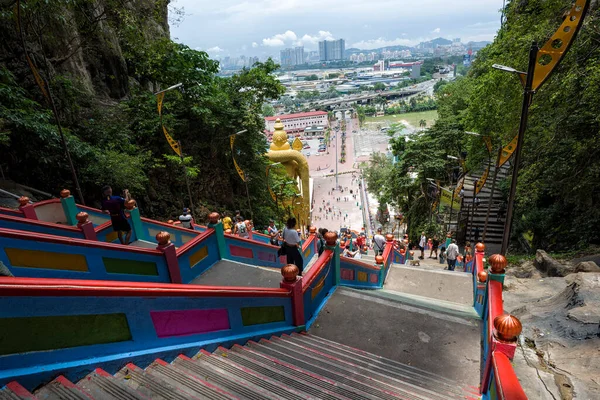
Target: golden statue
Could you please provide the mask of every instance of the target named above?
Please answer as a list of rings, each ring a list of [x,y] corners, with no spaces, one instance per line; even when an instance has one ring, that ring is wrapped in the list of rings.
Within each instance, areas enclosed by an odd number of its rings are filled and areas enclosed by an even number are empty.
[[[298,146],[299,139],[294,140],[294,148],[293,150],[288,141],[288,135],[284,130],[284,126],[278,117],[274,126],[275,130],[273,134],[270,149],[267,153],[267,157],[272,161],[281,163],[286,169],[288,175],[298,182],[297,191],[297,195],[290,201],[299,226],[298,226],[303,232],[310,223],[310,200],[309,177],[309,168],[307,159],[301,152],[302,146]]]

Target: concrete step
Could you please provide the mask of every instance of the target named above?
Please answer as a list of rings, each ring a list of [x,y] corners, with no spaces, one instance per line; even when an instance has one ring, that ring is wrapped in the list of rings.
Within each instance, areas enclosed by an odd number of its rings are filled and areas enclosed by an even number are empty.
[[[370,385],[367,379],[362,379],[351,371],[335,367],[325,362],[319,362],[315,360],[297,353],[291,353],[284,348],[275,345],[271,342],[263,339],[258,343],[250,341],[247,345],[249,349],[261,354],[276,358],[299,367],[312,373],[317,374],[359,390],[369,395],[369,398],[394,399],[398,396],[382,390],[378,388],[374,385]]]
[[[38,399],[43,400],[89,400],[94,398],[83,390],[84,389],[76,385],[61,375],[56,378],[51,382],[38,390],[34,393]]]
[[[451,271],[447,271],[443,270],[444,265],[436,262],[431,265],[437,269],[425,269],[417,267],[403,266],[392,265],[385,284],[384,289],[428,298],[460,304],[470,307],[473,305],[473,289],[472,276],[463,272]]]
[[[278,394],[270,393],[266,390],[260,387],[245,381],[239,377],[205,363],[201,359],[194,362],[190,359],[184,356],[180,356],[173,361],[172,367],[176,368],[170,372],[181,374],[179,376],[183,375],[186,381],[186,386],[190,385],[193,377],[201,377],[214,385],[238,398],[253,399],[276,399],[280,400],[285,398]]]
[[[458,395],[458,398],[462,398],[465,390],[470,391],[470,389],[462,389],[458,388],[456,382],[424,370],[409,366],[408,365],[348,346],[306,333],[292,333],[291,337],[295,340],[308,344],[322,352],[328,352],[338,358],[343,359],[351,363],[362,363],[363,368],[377,370],[385,375],[388,374],[401,381],[410,381],[411,384],[433,390],[446,396]]]
[[[261,388],[270,393],[278,396],[283,399],[305,399],[310,397],[309,395],[284,385],[250,369],[237,365],[232,365],[202,349],[193,359],[186,360],[183,356],[178,362],[180,366],[192,372],[197,372],[197,365],[208,366],[222,374],[233,376],[250,384]]]
[[[418,380],[406,373],[402,374],[396,374],[392,371],[381,366],[377,366],[370,362],[350,355],[346,355],[341,351],[337,349],[333,349],[325,345],[307,339],[303,339],[300,335],[288,336],[290,335],[282,335],[280,339],[292,346],[296,346],[308,353],[313,353],[322,357],[337,361],[338,365],[342,363],[358,370],[364,375],[369,377],[375,380],[387,383],[395,387],[407,387],[413,392],[425,398],[438,399],[447,398],[439,392],[430,391],[424,386],[420,385]]]
[[[282,373],[292,376],[299,381],[304,383],[313,385],[317,387],[334,393],[338,398],[361,399],[376,399],[377,397],[371,395],[355,387],[349,386],[343,383],[301,368],[296,365],[245,346],[234,345],[232,349],[228,351],[228,355],[238,362],[248,362],[266,367],[276,371]],[[246,361],[240,361],[242,359]]]
[[[99,368],[98,368],[77,383],[77,386],[81,387],[86,392],[96,399],[117,400],[145,400],[148,398],[139,392],[131,388],[107,372]]]
[[[435,400],[435,397],[422,397],[417,388],[411,387],[407,385],[401,387],[392,385],[389,380],[375,379],[365,374],[365,371],[358,366],[342,362],[334,358],[310,351],[305,347],[298,345],[294,347],[281,338],[274,337],[269,340],[261,340],[260,344],[264,344],[267,348],[285,352],[286,354],[314,365],[318,365],[322,368],[325,368],[338,374],[350,377],[356,381],[361,382],[379,390],[383,393],[393,394],[402,398]]]
[[[133,364],[127,364],[115,377],[121,378],[128,386],[137,391],[147,398],[156,399],[173,400],[196,399],[203,398],[200,396],[192,395],[180,389],[178,384],[163,378],[160,374],[145,371]]]
[[[18,383],[19,382],[14,381],[8,383],[4,388],[0,390],[0,400],[34,400],[39,399]]]
[[[300,373],[294,374],[295,370],[287,371],[284,366],[280,366],[274,362],[270,362],[262,363],[242,356],[220,346],[218,349],[214,351],[211,358],[213,363],[216,360],[223,364],[227,364],[234,368],[241,369],[245,371],[254,371],[266,380],[284,385],[290,389],[296,389],[297,391],[313,397],[330,400],[339,399],[350,399],[353,397],[344,397],[340,392],[335,393],[329,389],[335,390],[336,386],[327,387],[328,382],[320,380],[315,377],[311,377]]]
[[[152,376],[161,380],[176,388],[182,393],[189,398],[191,397],[205,399],[230,399],[239,397],[221,386],[218,381],[211,379],[211,375],[204,375],[192,374],[172,364],[167,363],[162,360],[157,360],[147,368],[147,372]]]

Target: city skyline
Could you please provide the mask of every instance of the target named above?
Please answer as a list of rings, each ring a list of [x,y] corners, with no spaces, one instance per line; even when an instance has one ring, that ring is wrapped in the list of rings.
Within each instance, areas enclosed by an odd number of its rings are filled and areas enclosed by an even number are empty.
[[[302,45],[307,52],[318,51],[318,41],[346,39],[346,48],[358,48],[365,50],[397,45],[413,46],[421,42],[440,37],[451,39],[461,37],[464,43],[471,41],[492,41],[500,25],[501,0],[457,0],[450,5],[442,0],[423,0],[417,4],[382,0],[374,0],[368,3],[356,0],[341,1],[337,0],[308,1],[288,0],[257,0],[250,3],[237,0],[225,0],[219,4],[198,0],[177,0],[171,3],[172,9],[184,7],[184,16],[178,23],[171,19],[171,35],[173,39],[198,50],[207,51],[212,58],[243,55],[264,57],[271,56],[278,57],[281,50]]]

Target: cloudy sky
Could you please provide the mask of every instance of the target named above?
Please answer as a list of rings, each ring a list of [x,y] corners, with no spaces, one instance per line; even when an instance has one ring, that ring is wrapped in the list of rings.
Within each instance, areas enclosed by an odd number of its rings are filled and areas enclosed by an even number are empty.
[[[185,14],[180,22],[174,22],[171,17],[171,38],[196,49],[208,51],[212,57],[251,55],[263,56],[278,55],[279,50],[296,45],[304,45],[306,51],[317,50],[319,39],[346,39],[346,48],[355,47],[363,49],[370,49],[391,45],[411,45],[438,37],[452,38],[459,37],[465,42],[469,41],[492,40],[499,26],[502,0],[249,0],[172,0],[170,8],[184,9]]]

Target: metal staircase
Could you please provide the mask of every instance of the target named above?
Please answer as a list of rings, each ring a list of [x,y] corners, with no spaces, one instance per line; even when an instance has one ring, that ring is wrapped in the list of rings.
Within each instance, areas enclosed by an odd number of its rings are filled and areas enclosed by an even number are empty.
[[[212,353],[202,350],[192,358],[181,355],[170,363],[157,359],[144,369],[132,364],[127,365],[114,375],[100,369],[95,370],[75,384],[63,376],[58,377],[32,394],[16,382],[11,382],[0,391],[0,399],[67,399],[71,400],[110,399],[181,399],[416,399],[478,399],[477,389],[459,387],[456,382],[416,368],[332,341],[308,334],[293,334],[248,343],[244,346],[235,345],[230,349],[219,347]]]
[[[479,236],[478,240],[481,241],[484,229],[486,216],[489,202],[492,202],[485,243],[488,248],[501,245],[505,219],[501,212],[501,205],[503,201],[503,197],[498,184],[509,175],[510,168],[507,163],[499,169],[493,198],[491,198],[491,191],[492,183],[495,167],[491,167],[486,183],[480,192],[477,196],[480,200],[478,205],[473,208],[474,181],[480,179],[483,171],[468,174],[464,186],[464,190],[463,207],[460,213],[461,220],[467,222],[464,226],[464,240],[473,242],[476,241],[475,232],[477,226],[479,229]]]

